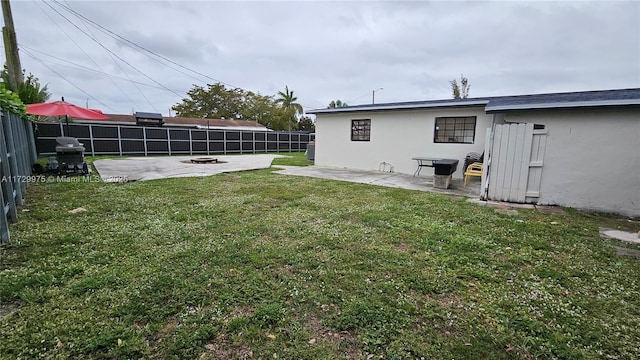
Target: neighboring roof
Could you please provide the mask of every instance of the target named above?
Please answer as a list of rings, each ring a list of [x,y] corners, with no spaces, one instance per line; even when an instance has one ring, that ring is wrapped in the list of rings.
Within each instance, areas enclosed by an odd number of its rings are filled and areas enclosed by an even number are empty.
[[[213,119],[197,118],[172,117],[162,117],[165,125],[182,126],[189,126],[203,128],[220,128],[231,129],[258,130],[267,131],[266,127],[254,121],[242,120]],[[103,123],[136,124],[136,119],[134,115],[120,114],[105,114],[110,119],[97,121],[93,120],[84,121],[82,122]],[[139,115],[142,113],[135,113]],[[81,120],[74,120],[79,122]]]
[[[588,107],[615,106],[640,105],[640,88],[592,91],[579,92],[557,93],[510,96],[439,100],[372,104],[351,106],[336,108],[311,110],[306,112],[313,114],[358,112],[365,111],[377,111],[423,109],[447,107],[457,107],[484,106],[486,112],[491,112],[536,109]]]

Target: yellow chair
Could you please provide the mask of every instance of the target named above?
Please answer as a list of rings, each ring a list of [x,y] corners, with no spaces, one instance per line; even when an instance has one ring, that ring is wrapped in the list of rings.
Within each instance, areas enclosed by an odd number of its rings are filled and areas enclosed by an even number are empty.
[[[483,168],[483,163],[479,162],[474,162],[468,166],[464,174],[464,187],[466,187],[469,181],[471,176],[476,176],[480,177],[482,176]]]

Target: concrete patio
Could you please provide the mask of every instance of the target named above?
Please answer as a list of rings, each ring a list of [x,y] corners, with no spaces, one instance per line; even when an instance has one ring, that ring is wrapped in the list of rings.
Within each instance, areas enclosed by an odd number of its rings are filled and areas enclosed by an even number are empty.
[[[283,166],[277,165],[273,167],[284,168],[276,173],[286,175],[311,177],[344,181],[366,184],[423,191],[434,192],[478,198],[479,197],[480,183],[478,178],[472,179],[467,187],[463,187],[463,179],[454,179],[451,184],[450,188],[446,189],[433,188],[433,176],[421,176],[415,177],[405,174],[376,171],[367,171],[328,167],[314,166],[301,167],[293,166]]]
[[[93,163],[104,182],[119,182],[151,180],[165,178],[209,176],[224,173],[253,170],[269,168],[274,158],[281,155],[263,154],[252,155],[212,156],[173,156],[151,157],[132,157],[98,160]],[[205,164],[191,163],[191,159],[206,158],[215,158],[219,163],[211,164]]]
[[[281,155],[264,154],[250,155],[208,156],[206,158],[215,158],[219,162],[215,164],[203,164],[191,163],[192,159],[200,158],[200,156],[142,157],[133,157],[97,160],[93,163],[104,182],[119,182],[151,180],[165,178],[209,176],[224,173],[262,169],[270,168],[274,158]],[[274,173],[285,175],[311,177],[406,189],[422,191],[427,191],[478,198],[480,183],[475,177],[465,189],[462,179],[454,179],[449,189],[439,189],[433,187],[433,178],[427,175],[415,177],[411,175],[378,171],[366,171],[316,166],[310,166],[304,167],[275,165],[279,170]]]

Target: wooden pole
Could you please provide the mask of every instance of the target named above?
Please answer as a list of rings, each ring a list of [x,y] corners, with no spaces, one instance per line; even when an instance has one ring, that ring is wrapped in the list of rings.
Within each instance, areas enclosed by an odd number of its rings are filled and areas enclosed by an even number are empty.
[[[8,71],[10,85],[14,91],[17,89],[18,85],[23,83],[24,81],[18,50],[17,40],[14,26],[10,4],[10,0],[1,0],[3,16],[5,25],[2,30],[6,57],[6,64]]]

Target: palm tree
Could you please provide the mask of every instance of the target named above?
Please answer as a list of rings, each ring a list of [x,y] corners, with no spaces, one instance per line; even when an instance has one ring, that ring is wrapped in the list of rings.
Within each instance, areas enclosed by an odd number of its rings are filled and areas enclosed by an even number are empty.
[[[332,109],[335,108],[346,107],[349,105],[345,102],[342,102],[342,101],[338,99],[339,100],[332,100],[329,104],[328,108]]]
[[[297,99],[294,95],[294,91],[290,91],[286,85],[285,88],[285,92],[279,91],[278,94],[279,98],[276,99],[276,103],[280,103],[283,109],[290,113],[293,109],[293,113],[291,117],[288,122],[289,127],[289,131],[291,131],[291,118],[294,118],[298,113],[302,114],[304,110],[302,106],[298,103],[296,103]]]

